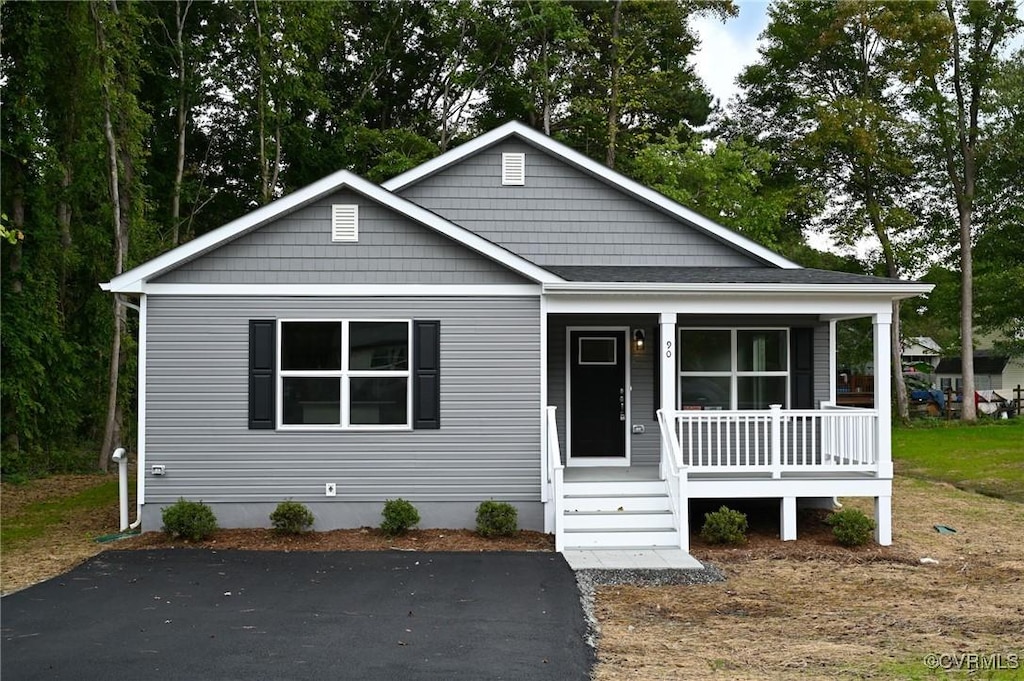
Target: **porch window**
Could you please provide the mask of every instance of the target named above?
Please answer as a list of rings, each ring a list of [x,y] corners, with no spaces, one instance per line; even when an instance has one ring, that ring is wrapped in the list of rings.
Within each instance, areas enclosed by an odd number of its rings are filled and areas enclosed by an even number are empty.
[[[789,368],[788,353],[789,342],[787,329],[679,329],[680,400],[682,409],[766,409],[771,404],[788,405]]]
[[[408,320],[351,320],[311,321],[280,321],[279,421],[283,427],[356,429],[363,428],[410,428],[411,376],[410,368],[411,324]]]

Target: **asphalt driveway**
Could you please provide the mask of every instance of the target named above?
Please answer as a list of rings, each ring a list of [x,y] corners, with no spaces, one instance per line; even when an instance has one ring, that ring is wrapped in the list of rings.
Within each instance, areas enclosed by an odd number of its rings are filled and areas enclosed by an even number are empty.
[[[574,576],[559,553],[276,552],[184,550],[108,551],[62,576],[1,599],[2,650],[0,672],[4,681],[44,679],[107,680],[351,679],[411,681],[422,679],[588,679],[594,655],[584,640],[586,630]]]

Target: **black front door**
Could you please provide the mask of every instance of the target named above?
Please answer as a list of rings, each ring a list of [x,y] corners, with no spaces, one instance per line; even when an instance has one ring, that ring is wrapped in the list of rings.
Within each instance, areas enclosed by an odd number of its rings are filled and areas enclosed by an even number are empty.
[[[569,333],[569,385],[570,457],[574,459],[596,457],[611,459],[624,459],[626,455],[626,417],[628,394],[626,382],[626,363],[628,356],[626,332],[611,330],[576,330]]]

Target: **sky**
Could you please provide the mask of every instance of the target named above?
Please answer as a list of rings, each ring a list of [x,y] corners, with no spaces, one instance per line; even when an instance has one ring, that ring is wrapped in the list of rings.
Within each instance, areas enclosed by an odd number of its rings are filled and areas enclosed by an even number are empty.
[[[723,107],[738,90],[734,80],[743,68],[756,60],[759,34],[766,28],[768,21],[767,12],[768,4],[767,0],[736,0],[740,16],[724,21],[705,17],[696,21],[695,26],[701,38],[701,45],[694,58],[694,65],[697,72],[708,85],[712,95],[720,100]]]

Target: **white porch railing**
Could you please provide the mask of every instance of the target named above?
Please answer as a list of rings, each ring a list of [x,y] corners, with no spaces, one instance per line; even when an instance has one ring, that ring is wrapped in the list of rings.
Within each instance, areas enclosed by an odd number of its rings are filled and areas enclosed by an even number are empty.
[[[777,478],[786,473],[880,472],[877,430],[878,411],[857,408],[841,408],[825,405],[820,410],[785,410],[776,404],[767,410],[721,411],[671,411],[660,415],[663,440],[668,439],[670,447],[678,447],[680,462],[692,473],[768,473]]]
[[[561,461],[560,448],[558,441],[556,419],[556,407],[547,405],[545,423],[545,445],[543,449],[544,463],[544,483],[542,487],[542,501],[551,508],[551,513],[546,513],[546,531],[555,534],[555,550],[560,552],[564,550],[564,465]]]
[[[669,419],[672,412],[657,411],[662,438],[661,477],[666,481],[673,515],[678,533],[678,545],[681,550],[688,553],[689,531],[689,508],[687,486],[688,476],[687,467],[684,462],[679,440],[671,436],[672,430]]]

